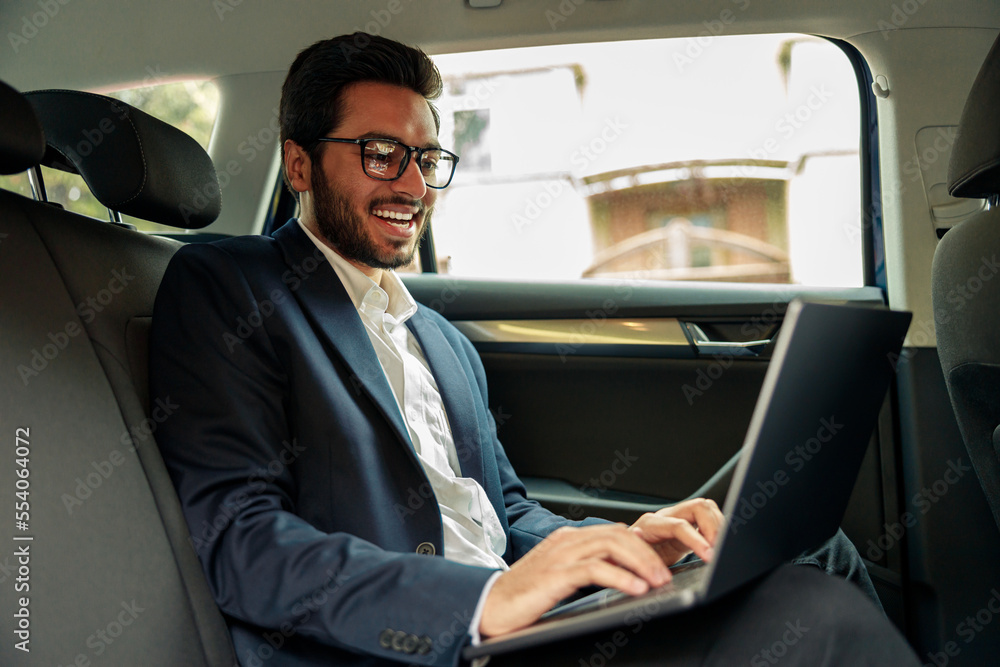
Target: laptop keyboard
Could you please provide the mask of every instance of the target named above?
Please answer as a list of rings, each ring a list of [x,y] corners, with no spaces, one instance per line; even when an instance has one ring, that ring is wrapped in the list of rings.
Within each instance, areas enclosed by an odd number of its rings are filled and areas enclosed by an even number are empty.
[[[703,586],[711,569],[703,566],[706,564],[700,560],[672,568],[672,580],[663,586],[649,590],[643,595],[633,596],[614,589],[604,589],[580,599],[554,608],[542,616],[542,620],[567,619],[596,609],[611,608],[635,601],[647,600],[652,598],[666,599]]]

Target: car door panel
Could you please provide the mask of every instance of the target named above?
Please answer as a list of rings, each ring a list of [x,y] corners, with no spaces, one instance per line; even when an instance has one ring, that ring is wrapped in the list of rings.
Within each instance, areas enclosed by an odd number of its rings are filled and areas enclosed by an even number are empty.
[[[497,422],[499,438],[531,494],[553,510],[572,517],[595,515],[626,521],[647,510],[683,499],[695,493],[707,493],[721,503],[728,485],[726,466],[738,453],[765,374],[773,343],[744,354],[732,346],[698,350],[684,331],[692,322],[718,343],[767,340],[775,335],[788,302],[794,297],[839,302],[882,304],[881,292],[875,288],[828,289],[781,285],[742,285],[628,282],[507,283],[424,274],[404,277],[415,298],[443,314],[468,335],[481,354],[489,382],[490,407]],[[870,448],[844,526],[856,541],[877,537],[883,512],[881,452],[877,445]],[[659,326],[660,338],[649,335]]]

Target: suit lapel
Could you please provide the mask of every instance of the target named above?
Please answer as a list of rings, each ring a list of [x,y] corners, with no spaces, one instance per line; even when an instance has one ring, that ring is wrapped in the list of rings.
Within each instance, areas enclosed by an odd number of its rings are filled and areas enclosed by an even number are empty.
[[[307,316],[312,319],[321,338],[339,354],[352,373],[349,381],[353,390],[367,393],[391,425],[416,461],[416,455],[397,403],[358,313],[339,278],[320,251],[301,229],[296,221],[292,220],[277,230],[273,235],[282,250],[286,262],[300,282],[293,292]]]
[[[463,476],[472,478],[484,486],[483,451],[479,439],[478,420],[472,390],[468,378],[452,348],[445,338],[437,324],[431,321],[419,310],[408,320],[407,325],[417,338],[437,383],[449,421]]]

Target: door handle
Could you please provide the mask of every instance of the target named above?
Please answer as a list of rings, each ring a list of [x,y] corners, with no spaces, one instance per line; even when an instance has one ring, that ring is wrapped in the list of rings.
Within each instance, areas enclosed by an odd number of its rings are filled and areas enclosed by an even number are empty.
[[[690,340],[700,354],[718,356],[723,355],[747,357],[757,356],[771,343],[771,339],[766,339],[747,341],[712,341],[700,326],[692,322],[683,322],[682,325]]]

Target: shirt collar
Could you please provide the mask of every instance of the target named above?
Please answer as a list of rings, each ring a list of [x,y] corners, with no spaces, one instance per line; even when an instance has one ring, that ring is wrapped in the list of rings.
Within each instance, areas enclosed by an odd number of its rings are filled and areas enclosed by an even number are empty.
[[[326,258],[343,284],[356,309],[360,310],[372,290],[383,293],[387,301],[385,312],[394,319],[397,324],[401,324],[410,318],[417,311],[417,304],[395,272],[390,270],[383,271],[381,287],[349,262],[316,237],[300,220],[296,220],[300,227]]]

